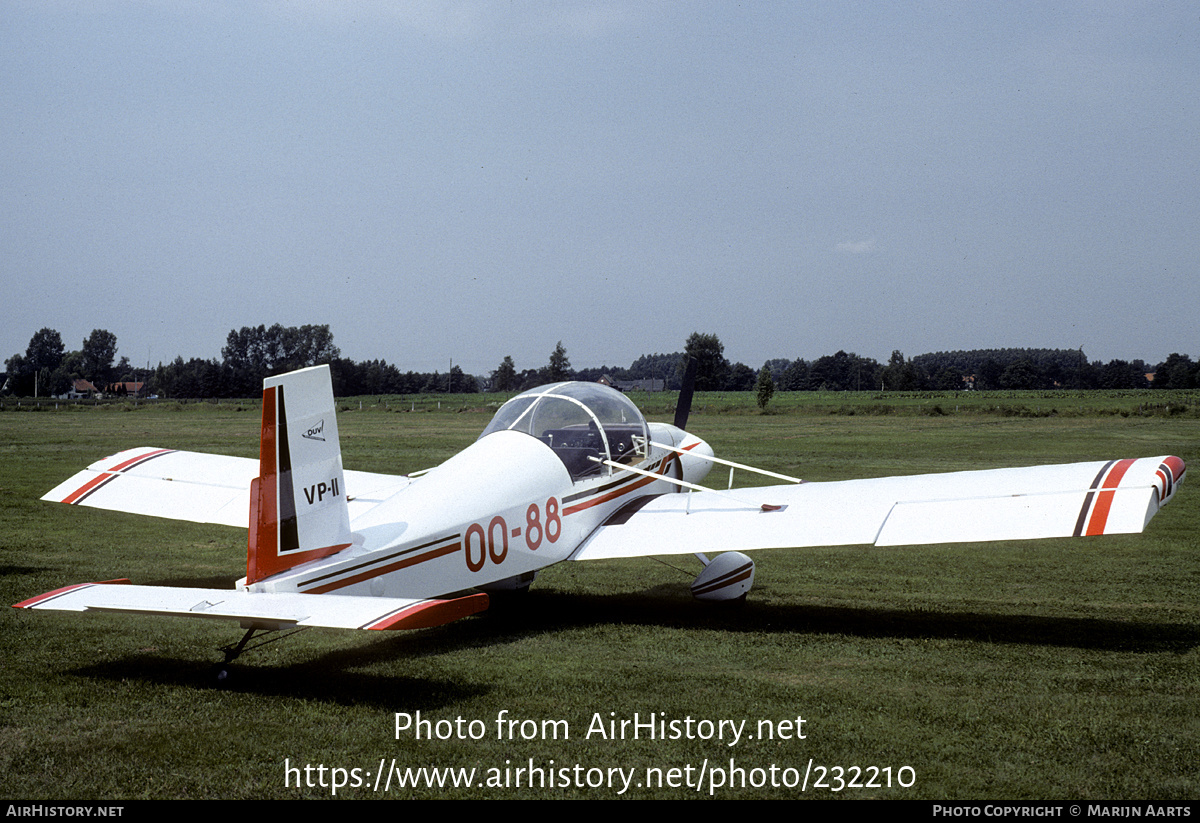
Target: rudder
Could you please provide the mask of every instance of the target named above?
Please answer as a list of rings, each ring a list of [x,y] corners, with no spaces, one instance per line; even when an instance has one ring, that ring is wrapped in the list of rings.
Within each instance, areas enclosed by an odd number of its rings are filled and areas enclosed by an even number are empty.
[[[259,475],[251,485],[246,585],[248,585],[303,563],[336,553],[352,544],[330,371],[325,364],[264,379]]]

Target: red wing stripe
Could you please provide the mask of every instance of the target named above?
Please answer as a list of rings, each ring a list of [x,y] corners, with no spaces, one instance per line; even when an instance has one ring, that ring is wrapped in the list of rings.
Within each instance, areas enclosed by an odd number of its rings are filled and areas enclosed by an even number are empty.
[[[105,472],[91,479],[78,489],[66,497],[63,502],[67,504],[75,504],[105,484],[117,477],[117,475]]]
[[[41,604],[57,598],[73,591],[98,585],[130,584],[130,579],[114,579],[114,580],[76,584],[60,588],[34,597],[12,605],[13,608],[33,608]]]
[[[1169,468],[1163,463],[1156,471],[1156,476],[1159,480],[1159,487],[1157,490],[1160,502],[1166,500],[1172,495],[1174,488],[1174,481],[1173,476]]]
[[[1180,458],[1173,456],[1167,456],[1156,471],[1156,475],[1159,479],[1159,495],[1160,505],[1165,503],[1173,494],[1177,485],[1181,482],[1186,471],[1186,466]]]
[[[1072,535],[1076,537],[1082,536],[1083,532],[1095,493],[1095,489],[1099,487],[1101,481],[1105,474],[1115,461],[1108,461],[1097,474],[1092,483],[1090,489],[1086,495],[1082,506]]]
[[[1164,500],[1173,494],[1175,486],[1181,482],[1186,471],[1186,467],[1182,460],[1173,456],[1169,456],[1159,465],[1158,474],[1164,481]]]
[[[64,587],[45,593],[12,605],[13,608],[32,608],[39,604],[53,599],[79,589],[89,587],[95,585],[94,583],[82,583]]]
[[[81,487],[62,500],[63,504],[77,504],[122,473],[133,467],[152,459],[175,451],[170,449],[162,449],[131,458],[113,467],[104,470],[95,477],[89,480]]]
[[[444,624],[485,610],[489,604],[488,596],[481,593],[448,600],[432,600],[422,601],[396,611],[361,627],[373,630],[394,630],[427,628]]]
[[[1102,487],[1096,498],[1085,534],[1089,536],[1102,535],[1104,530],[1116,490],[1125,474],[1135,461],[1131,459],[1125,459],[1117,462],[1108,473],[1104,480]]]
[[[1182,481],[1183,477],[1186,472],[1186,466],[1183,460],[1174,456],[1168,456],[1162,465],[1166,467],[1170,472],[1173,478],[1173,482],[1177,484]]]
[[[134,466],[163,455],[170,453],[175,450],[167,449],[160,449],[149,453],[132,458],[116,466],[107,469],[108,472],[122,472]]]

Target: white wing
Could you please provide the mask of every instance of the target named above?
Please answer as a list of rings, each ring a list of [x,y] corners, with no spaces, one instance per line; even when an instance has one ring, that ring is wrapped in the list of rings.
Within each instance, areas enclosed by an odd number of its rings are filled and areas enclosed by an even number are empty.
[[[1091,463],[750,488],[718,493],[670,494],[636,501],[615,514],[580,546],[572,558],[578,560],[736,550],[860,544],[893,545],[1009,540],[1140,532],[1184,478],[1185,465],[1177,456]]]
[[[259,461],[255,459],[144,447],[124,451],[96,462],[45,494],[43,500],[167,518],[248,528],[251,481],[259,474]],[[345,475],[351,519],[412,482],[407,477],[346,470]]]

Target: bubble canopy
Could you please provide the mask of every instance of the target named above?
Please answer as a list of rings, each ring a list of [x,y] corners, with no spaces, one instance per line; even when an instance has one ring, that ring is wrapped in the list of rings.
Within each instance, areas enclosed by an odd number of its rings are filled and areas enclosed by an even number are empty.
[[[601,384],[588,382],[564,382],[537,387],[514,397],[501,407],[480,437],[504,430],[523,432],[546,443],[564,463],[573,479],[612,471],[590,458],[601,458],[623,463],[635,463],[645,457],[648,434],[645,418],[635,405],[619,391]]]

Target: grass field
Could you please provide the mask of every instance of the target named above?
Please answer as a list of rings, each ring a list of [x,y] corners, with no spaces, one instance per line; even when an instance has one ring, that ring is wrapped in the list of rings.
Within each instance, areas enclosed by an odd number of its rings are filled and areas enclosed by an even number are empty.
[[[236,626],[175,619],[4,610],[0,687],[0,797],[41,799],[328,797],[335,766],[372,783],[380,765],[476,769],[473,788],[340,788],[338,797],[613,797],[624,785],[613,769],[637,770],[626,797],[705,797],[720,767],[737,783],[714,789],[717,797],[1196,799],[1200,794],[1200,495],[1192,481],[1140,536],[980,545],[758,552],[756,588],[741,608],[693,602],[686,588],[700,564],[687,558],[563,564],[545,571],[528,596],[439,629],[392,635],[310,630],[241,657],[230,690],[209,685],[217,648],[238,638]],[[1200,467],[1200,424],[1196,394],[858,395],[778,395],[767,415],[758,414],[751,395],[701,395],[689,426],[725,457],[816,480],[1172,454]],[[227,403],[0,410],[0,567],[4,604],[70,583],[127,576],[140,583],[227,587],[246,570],[243,532],[42,503],[38,496],[98,457],[139,444],[255,456],[258,405]],[[433,465],[473,441],[493,411],[483,396],[448,398],[346,400],[339,421],[347,467],[401,473]],[[587,733],[593,720],[629,720],[641,718],[746,722],[741,739],[607,739]],[[874,787],[827,789],[771,786],[803,776],[813,766],[879,767]],[[418,740],[395,732],[396,712],[429,720],[480,721],[484,739]],[[326,787],[285,785],[290,767],[325,766]],[[515,770],[533,761],[557,785],[514,788]],[[804,740],[785,724],[763,740],[757,723],[799,718]],[[651,418],[669,419],[670,398],[650,398]],[[526,724],[498,740],[499,713]],[[706,769],[703,789],[679,785]],[[670,783],[676,786],[645,786],[647,770]],[[604,786],[562,787],[578,777]]]

